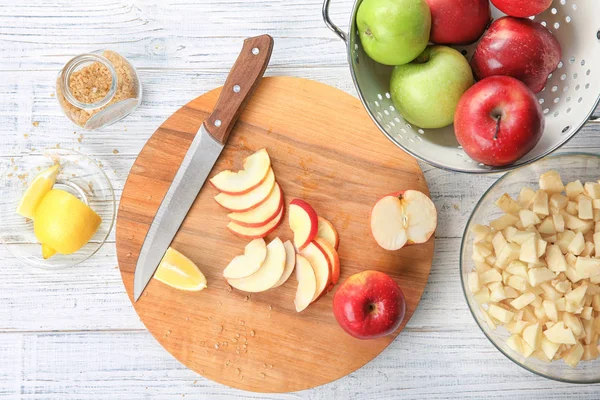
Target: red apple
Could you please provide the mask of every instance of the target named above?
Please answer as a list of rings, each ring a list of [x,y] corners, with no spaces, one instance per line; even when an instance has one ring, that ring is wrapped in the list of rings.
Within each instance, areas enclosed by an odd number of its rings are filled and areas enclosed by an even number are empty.
[[[426,0],[429,5],[432,17],[432,24],[430,37],[430,41],[439,44],[448,44],[461,45],[474,43],[482,36],[487,26],[491,19],[490,5],[488,0]]]
[[[468,90],[460,100],[455,116],[455,131],[457,139],[467,154],[474,160],[490,166],[506,166],[520,159],[535,147],[543,134],[545,123],[541,107],[535,95],[520,81],[510,77],[502,76],[494,76],[480,81]]]
[[[507,15],[515,17],[530,17],[541,13],[549,8],[552,4],[553,0],[491,0],[495,7]]]
[[[384,273],[370,270],[362,272],[351,276],[338,288],[333,300],[333,310],[335,318],[342,329],[352,336],[359,339],[371,339],[387,335],[395,331],[403,321],[406,309],[405,299],[401,289],[392,278]]]
[[[471,61],[471,65],[475,76],[478,80],[497,75],[511,76],[522,81],[535,93],[542,91],[546,84],[549,74],[556,70],[561,58],[561,48],[559,43],[549,30],[539,23],[532,20],[509,17],[504,17],[495,21],[484,35],[478,45]]]

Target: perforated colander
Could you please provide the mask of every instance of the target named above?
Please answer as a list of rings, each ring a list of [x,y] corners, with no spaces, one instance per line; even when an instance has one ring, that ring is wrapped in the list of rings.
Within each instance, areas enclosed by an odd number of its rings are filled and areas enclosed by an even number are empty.
[[[369,58],[362,48],[356,24],[356,13],[362,0],[355,1],[350,22],[350,34],[346,34],[330,20],[328,11],[330,0],[325,0],[323,6],[323,18],[328,27],[346,43],[351,72],[359,97],[373,120],[383,133],[394,143],[415,157],[439,168],[466,173],[489,173],[512,169],[532,162],[549,154],[561,146],[577,133],[588,120],[600,101],[600,0],[555,0],[550,9],[534,18],[548,28],[561,43],[563,57],[558,68],[550,77],[544,90],[537,95],[542,106],[546,120],[546,127],[543,137],[535,148],[523,158],[510,166],[498,168],[486,166],[470,159],[462,149],[455,138],[453,126],[440,129],[425,129],[409,124],[394,107],[389,91],[390,76],[393,68],[379,64]],[[458,48],[470,60],[477,44]],[[492,6],[492,16],[496,19],[504,15]]]

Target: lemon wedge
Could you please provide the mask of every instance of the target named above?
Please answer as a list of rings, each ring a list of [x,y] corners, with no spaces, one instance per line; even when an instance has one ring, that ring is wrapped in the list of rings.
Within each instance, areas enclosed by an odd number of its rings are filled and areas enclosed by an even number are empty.
[[[100,216],[75,196],[65,191],[58,189],[52,189],[43,197],[34,214],[34,233],[42,245],[43,258],[48,258],[57,252],[63,254],[71,254],[77,251],[82,247],[94,236],[102,221]]]
[[[53,165],[53,166],[45,170],[36,176],[32,183],[28,187],[22,197],[17,209],[18,214],[30,219],[34,219],[35,211],[45,195],[51,190],[56,180],[57,175],[59,171],[59,165]]]
[[[161,261],[153,278],[163,283],[176,289],[188,291],[200,291],[207,287],[207,281],[205,276],[193,262],[175,249],[169,247]]]

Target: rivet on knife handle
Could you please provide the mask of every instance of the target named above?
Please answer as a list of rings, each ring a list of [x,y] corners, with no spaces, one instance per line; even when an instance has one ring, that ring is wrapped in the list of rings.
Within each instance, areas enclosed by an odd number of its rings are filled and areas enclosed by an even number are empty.
[[[267,34],[255,37],[249,38],[244,41],[243,48],[228,76],[218,100],[212,113],[204,122],[205,127],[212,137],[221,143],[225,144],[236,121],[258,85],[267,67],[273,48],[273,38]]]

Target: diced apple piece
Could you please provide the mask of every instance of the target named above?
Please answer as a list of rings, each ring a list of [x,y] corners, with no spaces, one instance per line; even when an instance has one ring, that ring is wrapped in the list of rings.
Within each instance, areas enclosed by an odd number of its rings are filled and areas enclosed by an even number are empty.
[[[538,238],[536,246],[538,259],[539,258],[541,257],[546,253],[547,243],[545,240],[541,239]]]
[[[556,343],[555,343],[549,340],[544,336],[543,336],[541,340],[541,348],[545,355],[551,360],[553,359],[558,350],[561,345],[562,344]]]
[[[512,226],[517,222],[519,221],[519,218],[516,216],[508,213],[490,222],[490,226],[494,229],[498,231],[500,231],[510,226]]]
[[[579,255],[584,249],[585,245],[585,240],[583,235],[580,231],[579,233],[577,233],[573,239],[569,244],[567,248],[568,252],[569,252],[575,255]]]
[[[489,315],[493,318],[504,323],[507,323],[511,321],[514,315],[514,313],[498,306],[494,304],[491,304],[488,310]]]
[[[529,326],[530,324],[529,322],[517,319],[516,319],[503,326],[512,334],[522,334],[525,328]]]
[[[269,169],[266,178],[260,184],[249,191],[245,192],[242,194],[230,194],[223,192],[214,197],[215,201],[220,205],[230,211],[237,212],[243,212],[251,210],[260,206],[264,202],[265,202],[275,187],[275,177],[272,169]]]
[[[535,191],[528,187],[523,187],[520,192],[517,199],[518,203],[524,208],[528,208],[530,205],[533,198],[535,194]]]
[[[558,312],[556,308],[556,306],[554,302],[549,300],[544,300],[542,304],[547,318],[554,322],[558,322]]]
[[[532,269],[529,269],[528,274],[529,284],[533,287],[537,287],[542,283],[551,281],[551,280],[556,278],[556,274],[547,268],[536,268]]]
[[[535,234],[534,232],[524,231],[516,231],[511,237],[511,242],[517,243],[517,244],[521,245],[525,242],[536,235]]]
[[[578,275],[585,279],[585,278],[589,278],[600,275],[600,258],[578,257],[576,263],[575,267]]]
[[[284,205],[283,194],[279,185],[275,181],[275,186],[264,202],[263,202],[255,208],[242,212],[233,212],[227,215],[229,218],[238,225],[250,227],[260,227],[265,225],[276,218]]]
[[[386,196],[377,202],[371,211],[371,231],[377,243],[386,250],[398,250],[406,244],[427,242],[434,232],[437,225],[437,212],[433,203],[429,197],[418,191],[410,190],[404,192]]]
[[[568,328],[567,328],[563,322],[559,322],[550,328],[543,332],[546,338],[550,341],[557,344],[573,344],[578,343],[572,331]],[[543,342],[542,345],[543,348]]]
[[[537,349],[539,350],[535,350],[532,354],[532,358],[533,357],[543,362],[549,363],[549,362],[553,361],[549,359],[541,349]]]
[[[294,234],[293,243],[297,250],[301,251],[312,242],[318,231],[318,217],[315,211],[306,201],[299,199],[294,199],[290,202],[289,211],[289,222],[290,228]]]
[[[562,272],[567,270],[568,265],[564,256],[560,249],[557,245],[548,245],[546,251],[546,261],[550,270],[557,273]]]
[[[588,306],[589,307],[584,307],[583,310],[580,315],[580,318],[584,320],[591,320],[593,317],[593,308]]]
[[[600,256],[600,232],[597,232],[593,234],[593,239],[595,247],[595,254],[597,257]]]
[[[599,209],[600,209],[600,199],[593,199],[592,203],[593,207],[594,210]]]
[[[555,303],[555,304],[557,311],[562,312],[566,310],[566,301],[564,297],[561,298],[556,300]]]
[[[600,199],[600,184],[596,182],[586,182],[584,186],[584,191],[587,195],[593,199]]]
[[[513,334],[508,338],[506,342],[509,347],[514,351],[526,357],[528,357],[533,353],[533,349],[526,343],[522,340],[521,336]]]
[[[505,268],[511,261],[519,260],[520,256],[520,246],[515,243],[508,243],[497,256],[496,259],[495,266],[502,268]]]
[[[597,293],[593,295],[593,299],[592,304],[594,311],[599,312],[600,312],[600,293]]]
[[[539,215],[549,215],[549,203],[548,194],[543,190],[538,190],[535,194],[533,199],[532,210],[533,212]]]
[[[575,198],[580,194],[584,192],[584,188],[582,184],[579,180],[576,180],[576,181],[568,183],[565,188],[565,191],[568,198],[571,199]]]
[[[570,230],[567,230],[563,232],[558,234],[557,233],[558,240],[555,244],[559,246],[561,250],[562,253],[564,254],[568,253],[568,246],[573,239],[575,238],[576,234],[576,233]]]
[[[496,282],[492,283],[488,286],[490,290],[490,301],[498,303],[506,299],[507,297],[503,286],[501,282]]]
[[[474,243],[477,243],[485,240],[485,239],[490,232],[490,231],[489,227],[484,225],[479,224],[475,224],[471,229],[472,234],[473,232],[474,238]]]
[[[509,226],[502,230],[503,235],[507,241],[512,242],[512,236],[519,231],[513,226]]]
[[[584,352],[583,346],[579,343],[578,343],[563,354],[563,361],[572,368],[576,368],[583,356]]]
[[[541,342],[543,337],[542,332],[542,327],[539,322],[528,326],[523,329],[522,337],[525,342],[533,349],[537,349],[541,348]]]
[[[276,229],[282,221],[284,213],[284,208],[282,208],[278,216],[267,224],[261,227],[257,227],[253,228],[241,226],[233,222],[228,223],[227,228],[229,230],[234,234],[240,237],[245,238],[253,239],[265,237]]]
[[[551,235],[556,233],[555,227],[554,226],[553,217],[549,216],[544,219],[538,227],[537,225],[537,229],[540,234]]]
[[[565,196],[558,193],[553,193],[555,194],[552,194],[549,201],[550,201],[550,205],[551,207],[559,210],[564,208],[568,205],[569,198]]]
[[[594,218],[593,212],[592,203],[590,199],[586,197],[581,197],[578,202],[578,217],[583,220],[590,220]]]
[[[588,285],[584,284],[575,289],[568,293],[564,296],[567,302],[574,306],[579,307],[583,306],[584,299],[587,291]]]
[[[490,302],[490,292],[488,288],[484,286],[477,292],[473,295],[476,302],[481,305],[486,304]]]
[[[236,279],[248,277],[258,271],[265,260],[267,256],[267,247],[263,238],[253,240],[245,246],[244,254],[239,256],[234,257],[224,270],[222,275],[227,279]]]
[[[339,255],[333,246],[329,242],[324,239],[317,236],[314,241],[314,243],[327,257],[330,263],[331,269],[330,285],[327,290],[329,290],[338,282],[341,271]]]
[[[512,275],[508,280],[508,285],[512,287],[518,291],[523,293],[527,291],[528,289],[528,280],[526,278],[516,275]]]
[[[467,281],[470,292],[475,294],[477,292],[481,289],[481,285],[479,277],[479,274],[475,271],[474,271],[467,274]]]
[[[578,203],[575,201],[569,201],[565,210],[561,210],[562,213],[563,211],[567,214],[572,216],[576,216],[578,213]]]
[[[484,308],[480,306],[480,310],[483,317],[483,318],[486,322],[490,328],[490,329],[494,330],[496,329],[496,325],[495,323],[488,313]]]
[[[554,284],[554,289],[560,293],[564,294],[571,290],[571,282],[569,281],[559,281]]]
[[[506,192],[494,203],[497,207],[506,213],[517,215],[522,207],[513,199]]]
[[[266,258],[259,269],[253,274],[247,277],[238,279],[227,279],[227,282],[234,288],[247,292],[263,292],[273,287],[278,282],[284,271],[286,259],[286,250],[281,240],[276,238],[267,245],[267,254]]]
[[[595,344],[591,344],[587,345],[584,345],[584,351],[583,355],[582,360],[587,361],[591,361],[597,359],[600,355],[600,351],[597,345]]]
[[[506,271],[511,274],[514,275],[518,275],[526,279],[528,278],[527,269],[527,265],[520,261],[513,261],[507,266]]]
[[[537,238],[532,237],[523,244],[520,249],[520,253],[519,260],[529,263],[534,263],[538,261],[537,250]]]
[[[586,242],[584,248],[584,249],[580,254],[581,257],[590,257],[594,255],[595,250],[595,246],[593,242],[587,241]]]
[[[541,221],[537,214],[535,212],[528,210],[520,210],[519,214],[520,220],[524,228],[526,228],[539,224]]]
[[[518,310],[520,310],[534,301],[536,297],[534,293],[529,292],[523,294],[509,303],[514,308]]]
[[[501,232],[497,232],[494,236],[492,240],[492,244],[494,249],[494,253],[496,254],[500,254],[500,253],[507,243],[502,233]]]
[[[541,284],[540,287],[544,292],[544,297],[546,300],[550,300],[554,301],[562,297],[562,293],[558,292],[551,284],[546,282]]]
[[[324,218],[318,215],[318,228],[317,237],[321,237],[327,241],[333,246],[336,251],[339,245],[339,236],[336,230],[331,222]]]
[[[274,288],[280,286],[288,280],[292,273],[296,264],[296,254],[295,249],[292,243],[288,240],[288,241],[284,242],[284,245],[286,253],[286,260],[285,264],[284,271],[278,282],[272,287]]]
[[[564,232],[565,226],[564,218],[562,215],[558,214],[552,216],[553,220],[553,224],[555,229],[557,233]]]
[[[506,299],[515,299],[520,296],[520,293],[515,289],[509,286],[504,286],[504,288],[503,288],[505,293]],[[504,276],[503,278],[503,283],[504,281]]]
[[[556,171],[552,170],[545,173],[540,176],[539,183],[540,189],[545,191],[549,193],[560,193],[564,191],[565,187],[563,183],[560,174]]]
[[[300,253],[303,257],[307,259],[314,271],[317,283],[317,289],[312,301],[317,300],[330,284],[331,274],[332,269],[329,260],[324,252],[316,245],[311,241]]]
[[[316,278],[312,267],[307,259],[300,255],[296,255],[295,270],[296,268],[296,276],[298,283],[294,303],[297,312],[301,312],[309,306],[315,296],[317,288]]]
[[[484,262],[475,262],[475,270],[480,274],[487,271],[492,268],[491,266]]]
[[[500,282],[502,281],[502,277],[498,270],[494,269],[491,269],[481,274],[480,275],[480,279],[481,285],[486,285],[490,283],[496,282]]]
[[[482,259],[477,261],[485,261],[485,258],[491,255],[492,253],[492,248],[490,248],[488,243],[475,243],[473,246],[473,253],[478,255],[479,256],[477,257]]]

